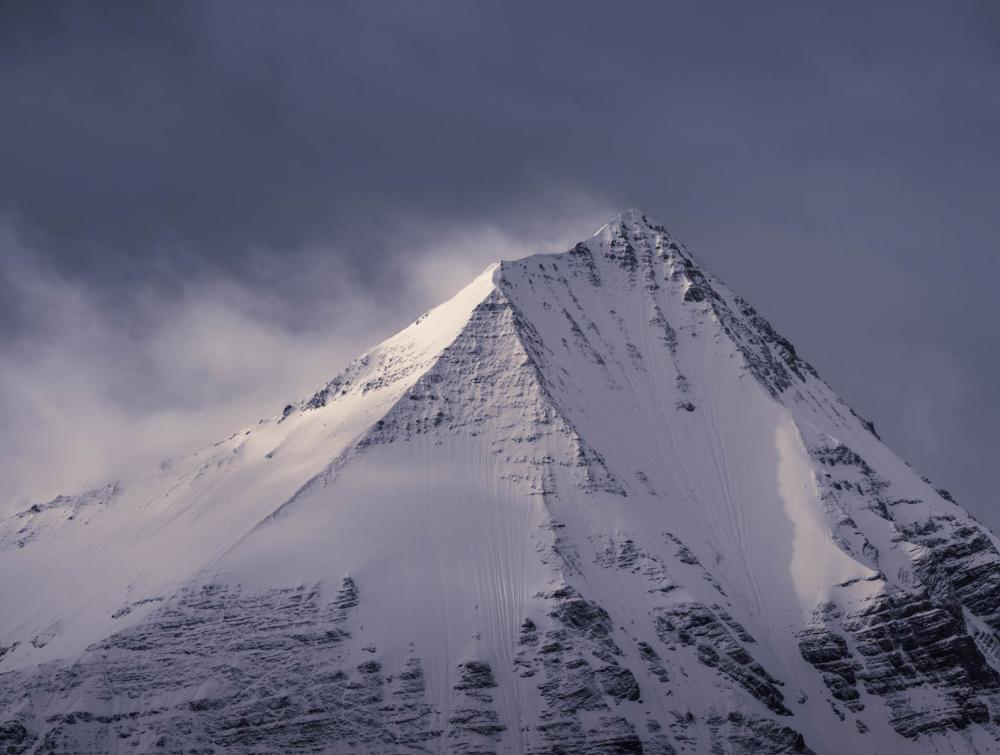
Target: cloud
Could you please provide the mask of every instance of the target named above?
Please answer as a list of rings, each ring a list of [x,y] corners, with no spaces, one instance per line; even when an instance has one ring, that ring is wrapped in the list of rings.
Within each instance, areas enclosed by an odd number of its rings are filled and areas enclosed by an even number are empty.
[[[28,321],[18,336],[0,343],[0,415],[6,419],[0,437],[0,504],[20,507],[108,480],[147,474],[168,457],[193,451],[263,417],[275,415],[287,401],[307,396],[354,357],[458,291],[493,260],[517,258],[538,251],[561,251],[570,246],[578,224],[551,226],[538,235],[541,247],[529,246],[493,227],[420,228],[411,223],[397,232],[409,246],[396,262],[394,295],[369,288],[348,268],[336,270],[336,249],[311,249],[297,255],[300,275],[319,280],[309,297],[290,300],[282,286],[266,287],[203,274],[168,292],[147,285],[119,294],[110,308],[105,295],[60,276],[9,230],[1,238],[5,290]],[[258,256],[255,263],[266,268],[276,263]]]
[[[20,253],[0,257],[0,407],[17,421],[0,432],[7,480],[67,476],[73,464],[98,470],[140,448],[180,447],[312,388],[342,361],[448,295],[490,259],[582,237],[622,207],[637,205],[652,213],[794,341],[845,398],[875,420],[892,446],[981,514],[994,507],[990,456],[1000,412],[993,390],[1000,378],[997,299],[1000,175],[1000,47],[997,8],[979,1],[839,3],[821,7],[770,0],[752,4],[650,3],[319,3],[170,2],[140,9],[124,3],[51,3],[41,0],[6,8],[1,28],[0,211]],[[88,447],[78,427],[84,418],[106,438]]]

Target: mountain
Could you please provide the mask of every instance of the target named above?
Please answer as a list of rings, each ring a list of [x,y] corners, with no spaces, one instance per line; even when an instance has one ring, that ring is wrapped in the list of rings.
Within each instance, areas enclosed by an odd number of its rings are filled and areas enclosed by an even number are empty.
[[[353,362],[315,395],[141,481],[122,481],[32,507],[0,523],[0,741],[4,752],[122,752],[955,753],[1000,751],[1000,556],[997,539],[951,499],[901,461],[757,312],[713,277],[659,224],[631,209],[565,253],[495,263],[457,295]]]

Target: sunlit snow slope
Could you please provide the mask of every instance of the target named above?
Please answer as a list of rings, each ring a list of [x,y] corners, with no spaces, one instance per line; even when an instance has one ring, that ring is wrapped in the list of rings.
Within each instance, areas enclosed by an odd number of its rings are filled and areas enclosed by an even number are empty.
[[[1000,752],[1000,560],[997,539],[899,459],[752,308],[705,271],[659,224],[630,209],[567,253],[494,264],[455,297],[361,357],[311,398],[139,482],[123,481],[35,506],[0,523],[0,745],[2,751],[396,752],[879,752]]]

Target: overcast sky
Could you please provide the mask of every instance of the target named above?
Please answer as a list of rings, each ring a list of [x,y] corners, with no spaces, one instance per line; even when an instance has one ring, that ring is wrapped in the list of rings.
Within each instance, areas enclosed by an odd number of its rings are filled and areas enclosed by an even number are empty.
[[[493,259],[568,248],[625,206],[638,206],[662,222],[709,268],[757,307],[900,454],[994,528],[1000,528],[1000,496],[992,478],[1000,449],[1000,294],[1000,6],[993,2],[708,2],[674,3],[301,2],[81,3],[0,3],[0,501],[20,504],[135,470],[230,433],[317,387],[354,355],[449,295]]]

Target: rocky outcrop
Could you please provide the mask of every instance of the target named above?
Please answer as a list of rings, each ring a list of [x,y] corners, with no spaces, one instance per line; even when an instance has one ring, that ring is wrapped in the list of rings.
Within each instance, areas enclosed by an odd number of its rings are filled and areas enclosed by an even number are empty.
[[[680,603],[665,607],[652,609],[657,633],[663,643],[679,643],[693,648],[699,661],[706,666],[718,670],[720,674],[737,684],[778,715],[792,715],[784,703],[784,697],[779,687],[783,684],[766,671],[737,640],[736,635],[705,606],[697,603]]]
[[[813,626],[800,633],[799,649],[803,658],[822,673],[824,681],[834,698],[853,711],[858,712],[864,709],[864,705],[860,700],[857,672],[862,669],[861,665],[854,659],[847,642],[843,637],[822,626]]]
[[[862,662],[860,677],[868,692],[885,698],[891,712],[890,724],[902,735],[910,738],[951,729],[960,730],[970,725],[988,723],[998,711],[1000,677],[984,660],[960,618],[949,611],[935,605],[926,597],[891,592],[882,596],[859,614],[846,617],[843,625],[851,634]],[[922,698],[931,688],[938,701],[929,708]]]
[[[54,535],[66,527],[87,523],[91,517],[98,516],[104,509],[113,504],[122,492],[122,483],[115,481],[95,488],[79,495],[60,495],[47,502],[35,504],[7,519],[0,519],[0,551],[24,548],[39,539]]]
[[[802,735],[790,727],[740,712],[734,711],[724,717],[713,717],[708,723],[714,734],[714,740],[711,746],[711,752],[720,754],[738,753],[748,755],[761,753],[784,754],[799,753],[806,755],[813,752],[806,745]]]
[[[325,600],[320,585],[255,593],[212,584],[185,590],[144,621],[89,648],[82,659],[70,665],[55,663],[34,671],[0,674],[0,699],[21,701],[13,718],[0,722],[0,741],[8,748],[37,742],[41,751],[189,751],[194,747],[208,750],[308,752],[322,750],[332,741],[359,750],[417,751],[446,732],[434,726],[441,718],[426,702],[423,670],[418,657],[410,657],[400,669],[384,669],[374,648],[363,658],[349,658],[345,646],[351,635],[351,616],[359,601],[357,586],[347,577],[332,599]]]
[[[500,736],[507,728],[494,708],[492,690],[497,687],[492,669],[486,661],[475,660],[459,665],[457,679],[453,687],[459,696],[448,718],[449,729],[448,736],[450,749],[459,752],[481,751],[492,743],[499,741]]]

